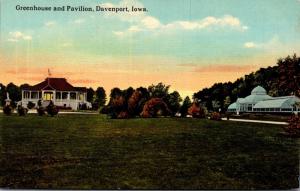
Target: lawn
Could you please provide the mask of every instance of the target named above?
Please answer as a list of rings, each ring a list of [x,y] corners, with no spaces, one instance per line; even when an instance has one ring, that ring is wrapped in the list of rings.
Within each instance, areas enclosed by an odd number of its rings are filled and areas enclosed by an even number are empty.
[[[32,114],[24,117],[12,116],[5,116],[0,113],[0,141],[1,145],[0,186],[7,188],[40,188],[73,189],[286,189],[298,187],[299,163],[299,140],[279,136],[278,133],[282,131],[281,127],[277,125],[259,124],[225,121],[214,121],[186,118],[166,118],[115,120],[109,119],[102,115],[60,115],[56,117],[39,117]]]

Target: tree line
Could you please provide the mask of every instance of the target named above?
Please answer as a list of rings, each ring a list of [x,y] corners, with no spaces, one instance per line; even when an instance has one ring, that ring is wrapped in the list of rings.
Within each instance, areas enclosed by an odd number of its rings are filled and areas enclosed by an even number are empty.
[[[249,95],[252,89],[258,85],[262,86],[267,90],[269,95],[273,96],[300,95],[299,85],[300,81],[300,58],[295,55],[284,58],[280,58],[275,66],[270,66],[266,68],[261,68],[258,70],[242,77],[233,82],[220,83],[216,83],[209,88],[205,88],[193,94],[192,100],[188,97],[182,98],[177,91],[170,92],[170,86],[160,83],[147,87],[140,87],[135,89],[131,87],[123,90],[117,87],[112,89],[109,96],[107,105],[106,103],[107,99],[106,90],[102,87],[98,87],[97,89],[87,88],[87,101],[92,103],[92,108],[101,112],[109,115],[113,118],[125,118],[137,116],[148,117],[152,117],[160,115],[168,116],[173,116],[179,113],[182,116],[189,114],[197,116],[203,116],[199,112],[221,111],[225,112],[230,104],[236,101],[237,97],[244,97]],[[6,86],[0,83],[0,103],[3,107],[6,97],[6,92],[8,92],[12,101],[14,107],[16,102],[21,100],[21,89],[29,85],[24,83],[20,86],[10,83]]]
[[[288,56],[285,58],[280,58],[275,66],[270,66],[266,68],[261,68],[255,72],[253,72],[240,78],[233,82],[220,83],[216,83],[209,88],[205,88],[193,94],[193,98],[198,101],[210,111],[221,109],[222,111],[226,111],[228,106],[232,103],[236,101],[237,98],[241,97],[245,97],[251,94],[252,89],[259,85],[265,88],[270,96],[282,96],[295,95],[300,96],[300,58],[295,54],[292,56]]]

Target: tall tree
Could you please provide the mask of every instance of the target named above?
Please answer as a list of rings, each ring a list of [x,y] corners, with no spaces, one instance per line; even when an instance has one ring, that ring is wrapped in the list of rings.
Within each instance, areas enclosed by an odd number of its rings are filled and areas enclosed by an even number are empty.
[[[104,88],[102,87],[98,87],[96,91],[96,102],[97,102],[99,106],[104,106],[106,102],[106,93]]]
[[[300,58],[296,56],[296,54],[292,55],[294,56],[289,56],[284,59],[279,59],[277,63],[278,64],[279,80],[279,94],[281,95],[296,94],[299,96],[298,92],[299,88],[300,76]]]
[[[87,101],[92,103],[94,101],[94,97],[95,93],[94,89],[90,87],[90,88],[87,89]]]
[[[187,113],[188,113],[188,109],[191,107],[192,103],[189,97],[188,96],[186,97],[185,98],[183,102],[181,107],[180,108],[181,117],[186,117]]]
[[[150,86],[148,88],[149,93],[151,98],[160,98],[165,99],[168,94],[170,86],[168,85],[166,85],[160,82],[160,83],[156,84],[158,85],[153,85],[153,84]]]
[[[4,106],[6,97],[6,89],[5,84],[4,86],[1,82],[0,85],[0,105],[3,106]]]
[[[180,95],[177,91],[175,91],[171,93],[167,96],[166,101],[166,103],[168,107],[172,113],[170,114],[174,115],[179,111],[180,107],[180,103],[182,100],[181,96]]]
[[[6,90],[9,94],[10,98],[12,101],[12,106],[14,107],[16,106],[16,102],[21,100],[21,91],[19,87],[12,83],[9,83],[6,88]]]

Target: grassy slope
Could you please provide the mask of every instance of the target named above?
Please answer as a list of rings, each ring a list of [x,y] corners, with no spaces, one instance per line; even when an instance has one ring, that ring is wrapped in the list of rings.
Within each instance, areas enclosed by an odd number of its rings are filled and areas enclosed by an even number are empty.
[[[121,188],[144,189],[236,189],[293,188],[298,186],[298,146],[296,140],[278,137],[277,133],[282,130],[279,126],[241,123],[225,121],[219,122],[195,119],[182,119],[168,118],[146,119],[112,120],[100,115],[62,115],[54,118],[29,115],[25,117],[11,116],[7,117],[0,114],[1,151],[0,182],[0,187],[23,188],[49,188],[114,189]]]

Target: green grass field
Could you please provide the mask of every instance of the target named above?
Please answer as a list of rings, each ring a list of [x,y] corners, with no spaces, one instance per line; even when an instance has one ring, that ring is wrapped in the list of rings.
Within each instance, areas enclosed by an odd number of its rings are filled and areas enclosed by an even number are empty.
[[[46,188],[69,189],[206,189],[285,189],[298,187],[299,163],[298,149],[300,145],[299,140],[281,137],[277,134],[283,130],[277,125],[258,124],[224,121],[213,121],[187,118],[183,119],[168,118],[113,120],[101,115],[60,115],[56,117],[39,117],[35,115],[28,115],[24,117],[12,116],[6,116],[0,114],[1,165],[0,186],[12,188]]]

